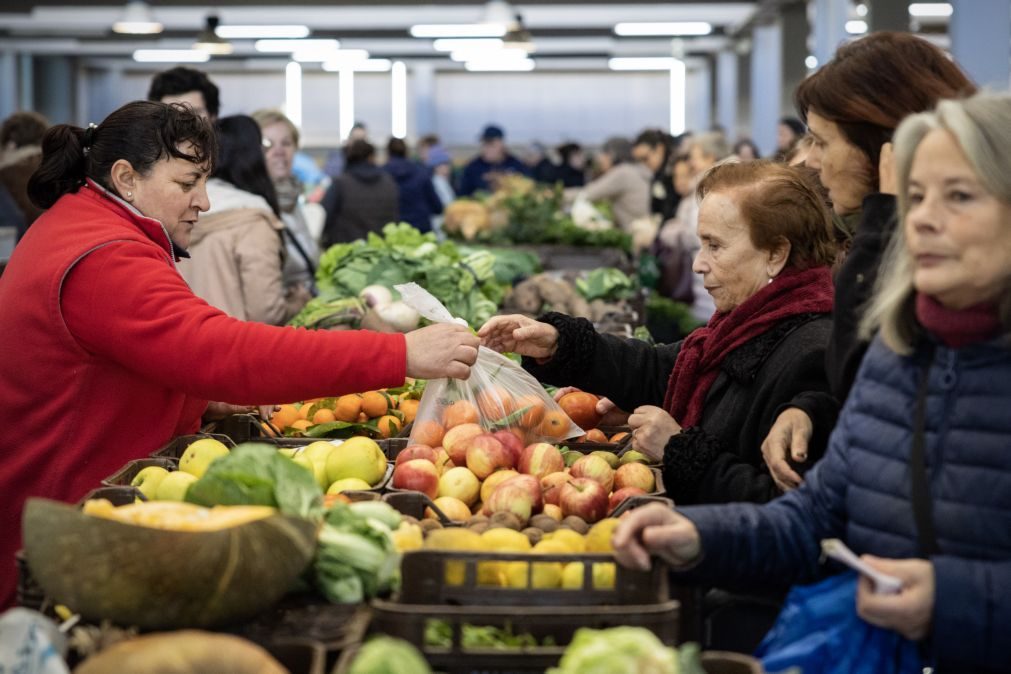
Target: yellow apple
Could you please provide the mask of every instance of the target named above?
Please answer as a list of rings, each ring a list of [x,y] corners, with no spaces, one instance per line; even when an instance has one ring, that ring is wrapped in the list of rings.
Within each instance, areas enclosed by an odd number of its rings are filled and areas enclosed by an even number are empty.
[[[154,499],[161,482],[170,472],[161,466],[148,466],[138,472],[131,482],[131,486],[136,487],[149,501]]]
[[[185,501],[186,494],[190,486],[197,481],[197,477],[189,473],[181,471],[175,471],[168,474],[161,480],[156,491],[155,500],[176,501],[180,502]]]
[[[209,465],[217,458],[228,455],[229,449],[221,442],[212,438],[203,438],[190,444],[180,458],[179,470],[199,478],[205,473]]]
[[[376,442],[369,438],[358,436],[347,440],[330,453],[326,463],[327,477],[330,483],[346,478],[354,477],[363,480],[373,487],[381,482],[386,473],[387,461],[385,454]]]

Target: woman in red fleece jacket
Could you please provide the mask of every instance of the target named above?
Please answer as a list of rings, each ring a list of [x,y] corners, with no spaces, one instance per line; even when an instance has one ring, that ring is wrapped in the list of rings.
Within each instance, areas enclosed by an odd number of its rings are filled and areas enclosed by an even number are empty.
[[[467,377],[477,354],[477,338],[460,326],[435,325],[407,334],[310,331],[248,323],[231,318],[194,295],[176,269],[199,213],[209,208],[205,187],[217,151],[212,127],[186,107],[136,101],[119,108],[97,127],[55,126],[43,139],[44,162],[28,184],[30,197],[47,210],[18,245],[0,281],[0,439],[0,609],[12,603],[16,577],[13,556],[20,543],[20,521],[24,500],[34,495],[74,502],[129,459],[145,456],[175,435],[195,431],[210,399],[251,406],[400,385],[405,378]]]

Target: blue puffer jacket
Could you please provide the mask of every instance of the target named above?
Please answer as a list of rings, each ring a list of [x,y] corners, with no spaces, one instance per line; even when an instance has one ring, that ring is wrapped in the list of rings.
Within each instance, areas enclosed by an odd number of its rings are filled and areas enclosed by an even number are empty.
[[[842,538],[856,553],[891,558],[915,558],[919,547],[910,496],[910,472],[907,463],[912,443],[914,406],[921,374],[929,351],[925,345],[910,357],[897,356],[876,339],[866,356],[823,459],[807,476],[804,486],[762,506],[743,504],[683,508],[681,512],[695,523],[702,537],[704,559],[692,575],[718,583],[808,582],[818,578],[821,539]],[[934,523],[941,554],[932,557],[936,580],[934,615],[928,650],[938,671],[1011,671],[1011,351],[992,343],[955,350],[937,346],[928,383],[925,446]]]

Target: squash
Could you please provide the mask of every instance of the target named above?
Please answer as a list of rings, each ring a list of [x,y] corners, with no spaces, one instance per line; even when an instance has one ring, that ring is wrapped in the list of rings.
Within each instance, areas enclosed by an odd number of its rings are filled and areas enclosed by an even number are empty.
[[[261,517],[240,524],[224,507],[219,529],[194,531],[162,529],[90,515],[71,505],[44,499],[30,499],[26,504],[23,521],[24,549],[29,569],[47,595],[93,622],[107,619],[121,625],[152,629],[215,626],[248,618],[271,606],[287,591],[313,558],[317,525],[306,520],[285,516],[268,509]]]
[[[74,670],[74,674],[120,674],[126,672],[133,674],[201,674],[207,672],[218,674],[287,674],[287,670],[264,649],[246,640],[234,636],[190,630],[163,634],[150,634],[118,643],[89,658]]]

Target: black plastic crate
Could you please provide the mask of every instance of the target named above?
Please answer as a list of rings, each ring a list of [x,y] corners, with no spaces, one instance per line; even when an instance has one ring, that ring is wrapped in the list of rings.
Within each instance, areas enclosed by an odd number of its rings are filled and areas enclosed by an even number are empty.
[[[174,471],[178,470],[178,460],[166,457],[150,457],[142,459],[138,459],[130,461],[121,469],[101,482],[102,486],[129,486],[138,473],[145,468],[153,466],[161,467],[170,471]]]
[[[185,435],[174,438],[167,444],[150,454],[151,457],[165,457],[169,458],[180,459],[188,446],[198,440],[206,438],[212,438],[224,443],[229,449],[233,448],[237,445],[227,436],[213,433],[199,433],[197,434]]]

